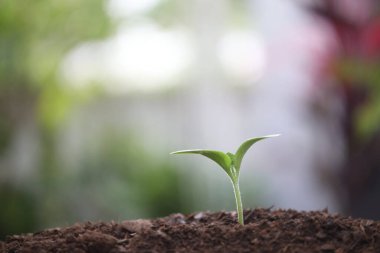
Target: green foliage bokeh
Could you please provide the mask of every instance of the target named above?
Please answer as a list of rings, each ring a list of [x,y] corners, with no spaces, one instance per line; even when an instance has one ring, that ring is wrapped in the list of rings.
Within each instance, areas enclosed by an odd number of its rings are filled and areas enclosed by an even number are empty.
[[[104,144],[91,156],[91,143],[83,145],[89,148],[81,153],[81,161],[73,168],[68,168],[60,160],[58,148],[58,138],[60,131],[72,108],[99,92],[91,87],[87,90],[72,90],[59,77],[60,65],[64,56],[73,48],[83,42],[101,39],[111,34],[114,26],[105,10],[106,0],[61,1],[39,0],[6,0],[1,2],[0,6],[0,167],[0,218],[0,240],[10,234],[30,232],[52,226],[64,225],[85,219],[112,219],[163,215],[178,208],[178,191],[172,191],[176,184],[176,172],[165,162],[153,162],[146,153],[127,138],[104,135]],[[31,127],[38,139],[38,146],[33,147],[36,151],[38,164],[34,165],[36,170],[31,178],[17,178],[15,165],[3,166],[10,158],[13,143],[19,132],[26,124]]]

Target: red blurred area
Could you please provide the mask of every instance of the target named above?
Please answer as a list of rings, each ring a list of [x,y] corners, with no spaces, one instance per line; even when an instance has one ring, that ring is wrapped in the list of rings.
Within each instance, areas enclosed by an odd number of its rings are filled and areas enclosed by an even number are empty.
[[[376,219],[380,219],[380,202],[377,201],[380,194],[380,129],[379,125],[380,113],[379,107],[380,93],[380,33],[380,5],[378,1],[330,0],[316,1],[307,9],[331,28],[337,46],[335,50],[331,50],[331,54],[324,58],[320,64],[323,70],[317,78],[316,82],[318,89],[334,90],[337,99],[342,100],[343,112],[340,124],[346,146],[345,155],[345,160],[340,171],[335,177],[334,182],[340,198],[344,198],[344,211],[354,216]],[[320,104],[325,102],[321,99],[314,102]]]

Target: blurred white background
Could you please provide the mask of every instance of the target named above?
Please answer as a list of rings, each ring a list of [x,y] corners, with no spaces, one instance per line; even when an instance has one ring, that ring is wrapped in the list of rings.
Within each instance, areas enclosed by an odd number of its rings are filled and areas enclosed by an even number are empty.
[[[256,136],[280,133],[280,137],[256,143],[246,155],[242,166],[241,187],[244,208],[269,207],[311,210],[327,208],[333,212],[355,213],[351,207],[366,193],[363,187],[377,170],[361,170],[361,159],[373,161],[359,155],[356,169],[350,166],[353,154],[371,154],[359,140],[370,140],[368,133],[377,133],[380,106],[371,100],[361,108],[364,94],[380,94],[376,85],[356,85],[352,83],[379,83],[372,69],[363,63],[365,82],[358,82],[354,71],[344,72],[348,59],[376,55],[380,43],[372,29],[371,1],[338,0],[334,2],[313,0],[199,0],[187,1],[165,0],[98,0],[93,2],[61,3],[41,2],[39,7],[30,11],[11,2],[4,13],[0,11],[0,19],[10,31],[0,30],[2,36],[13,43],[0,43],[2,84],[0,98],[0,194],[7,206],[1,210],[0,235],[87,220],[114,220],[163,216],[173,212],[190,212],[202,210],[234,210],[233,192],[228,177],[212,161],[196,156],[169,156],[170,151],[196,148],[220,150],[234,152],[244,140]],[[12,229],[7,221],[20,222],[18,229]],[[29,13],[29,29],[25,29],[24,14]],[[13,13],[16,18],[11,22],[7,13]],[[34,222],[26,226],[23,217]],[[27,208],[32,211],[27,215],[22,211]],[[378,168],[376,164],[364,168]]]

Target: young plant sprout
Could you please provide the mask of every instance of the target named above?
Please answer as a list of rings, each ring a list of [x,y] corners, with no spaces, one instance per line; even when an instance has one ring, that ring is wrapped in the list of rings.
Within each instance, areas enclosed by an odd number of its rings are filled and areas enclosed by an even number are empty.
[[[229,153],[231,152],[225,153],[220,151],[212,150],[204,150],[200,149],[186,150],[176,151],[169,154],[199,154],[209,158],[215,162],[222,167],[222,168],[227,174],[231,180],[234,192],[236,203],[238,218],[238,222],[244,226],[243,209],[241,197],[239,186],[239,177],[242,160],[245,154],[250,147],[257,142],[264,139],[279,136],[278,134],[274,135],[270,135],[252,138],[247,140],[241,144],[235,154]]]

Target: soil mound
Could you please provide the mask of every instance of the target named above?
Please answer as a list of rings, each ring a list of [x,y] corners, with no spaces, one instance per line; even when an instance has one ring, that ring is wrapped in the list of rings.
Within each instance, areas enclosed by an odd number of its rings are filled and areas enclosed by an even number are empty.
[[[86,252],[97,253],[142,252],[272,252],[332,252],[336,253],[351,252],[380,252],[380,222],[362,219],[356,219],[336,214],[329,214],[326,210],[322,211],[301,212],[290,210],[253,209],[255,210],[245,210],[245,226],[236,223],[236,212],[200,212],[187,215],[175,214],[162,218],[147,220],[132,220],[121,222],[92,222],[80,223],[64,228],[54,228],[31,234],[9,236],[6,240],[0,243],[0,252],[24,253],[28,252],[67,252],[82,253]]]

